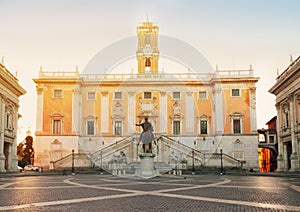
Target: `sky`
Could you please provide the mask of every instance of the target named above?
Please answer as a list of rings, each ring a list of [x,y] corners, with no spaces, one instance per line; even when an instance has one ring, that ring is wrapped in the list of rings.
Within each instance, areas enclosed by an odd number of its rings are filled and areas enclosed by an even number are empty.
[[[0,0],[0,57],[4,57],[4,64],[13,74],[17,73],[20,85],[28,92],[20,100],[19,112],[22,116],[19,122],[20,132],[18,140],[23,140],[28,127],[34,134],[36,119],[36,94],[35,85],[32,79],[38,77],[39,67],[42,66],[44,71],[75,71],[76,65],[81,72],[87,63],[103,48],[121,39],[136,35],[136,27],[139,22],[145,21],[147,13],[150,20],[158,23],[161,34],[174,37],[189,43],[203,54],[214,68],[217,64],[220,69],[249,69],[251,63],[256,75],[260,79],[257,85],[257,128],[263,128],[270,119],[276,115],[275,104],[275,96],[267,92],[276,82],[277,72],[282,73],[290,63],[291,56],[295,60],[300,54],[300,15],[298,11],[300,7],[300,1],[296,0],[190,0],[130,0],[126,1],[120,0],[103,1],[99,0],[53,0],[49,1],[33,0]]]

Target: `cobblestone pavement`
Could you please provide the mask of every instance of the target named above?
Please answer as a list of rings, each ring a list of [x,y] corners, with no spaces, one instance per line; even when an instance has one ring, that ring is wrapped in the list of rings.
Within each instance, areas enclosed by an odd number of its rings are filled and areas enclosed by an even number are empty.
[[[165,175],[151,179],[124,178],[107,175],[43,176],[11,177],[0,178],[0,211],[190,211],[283,211],[300,211],[300,178],[296,177],[292,178],[271,177],[259,176],[236,176],[202,175],[180,176]]]

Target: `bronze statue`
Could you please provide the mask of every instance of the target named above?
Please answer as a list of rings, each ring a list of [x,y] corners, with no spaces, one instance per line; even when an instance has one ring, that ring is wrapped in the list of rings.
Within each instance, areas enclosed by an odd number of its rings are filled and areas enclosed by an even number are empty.
[[[149,121],[148,123],[148,118],[146,117],[144,122],[139,124],[136,124],[136,126],[141,126],[143,130],[143,131],[140,136],[138,144],[138,146],[141,140],[143,144],[143,152],[146,153],[152,153],[152,140],[156,144],[155,138],[153,132],[154,131],[153,128],[152,124]]]

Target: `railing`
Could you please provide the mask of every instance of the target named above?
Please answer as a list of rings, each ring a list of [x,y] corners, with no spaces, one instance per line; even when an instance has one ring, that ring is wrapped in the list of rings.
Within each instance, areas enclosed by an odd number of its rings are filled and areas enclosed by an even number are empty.
[[[48,72],[40,71],[39,74],[39,78],[79,78],[80,76],[79,72],[75,71],[77,72],[72,71],[68,72]]]
[[[225,77],[253,77],[254,75],[254,71],[251,69],[247,70],[217,70],[217,74],[220,78]]]
[[[101,164],[104,160],[105,161],[107,162],[108,160],[107,158],[112,156],[113,153],[118,152],[122,150],[132,143],[132,137],[127,137],[119,141],[117,141],[91,154],[90,157],[93,161],[94,162],[99,163],[99,160],[101,160]],[[102,163],[101,165],[103,165]]]
[[[169,137],[162,135],[158,138],[158,140],[160,139],[166,143],[166,141],[169,142],[169,141],[172,142],[172,148],[177,151],[184,154],[191,159],[192,157],[194,157],[194,159],[202,162],[204,157],[202,156],[204,156],[202,152],[184,144],[177,141]],[[194,156],[193,156],[193,152],[194,152]],[[171,145],[170,146],[171,148]],[[177,147],[179,148],[176,148]]]
[[[176,80],[174,81],[183,80],[209,80],[214,77],[215,77],[215,74],[211,73],[173,73],[175,74],[169,73],[165,73],[153,74],[149,73],[147,74],[85,74],[79,75],[86,81],[98,80],[109,81],[118,81],[118,80],[122,81],[126,80],[131,81],[139,80],[140,81],[159,80],[163,81],[170,80]]]
[[[239,168],[242,169],[243,169],[243,165],[247,162],[246,161],[237,159],[223,152],[222,154],[220,153],[213,153],[210,155],[215,156],[221,158],[221,154],[222,156],[224,161],[226,161],[226,159],[235,163],[238,164]]]
[[[69,154],[55,161],[51,161],[52,164],[54,169],[61,168],[69,167],[71,163],[69,163],[69,165],[64,166],[65,163],[71,161],[72,159],[72,153]],[[75,153],[74,156],[74,160],[78,161],[76,160],[80,159],[81,161],[84,156],[85,160],[88,160],[88,156],[84,153]]]
[[[191,73],[193,72],[187,73],[159,73],[155,74],[151,73],[139,74],[104,74],[81,74],[77,71],[73,72],[49,72],[39,71],[39,78],[80,78],[86,81],[113,81],[136,80],[142,81],[157,80],[189,80],[193,81],[194,80],[207,81],[213,78],[230,78],[234,77],[238,78],[245,77],[253,77],[255,72],[252,69],[248,70],[218,70],[213,73]]]

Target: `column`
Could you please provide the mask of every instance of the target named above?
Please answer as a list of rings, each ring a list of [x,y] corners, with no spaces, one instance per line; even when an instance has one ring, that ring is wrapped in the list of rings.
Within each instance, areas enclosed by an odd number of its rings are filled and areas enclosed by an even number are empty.
[[[0,123],[0,172],[5,172],[5,155],[3,154],[4,146],[4,138],[5,116],[5,102],[3,96],[0,95],[0,118],[1,116]]]
[[[193,92],[186,92],[186,103],[185,107],[186,111],[186,133],[189,134],[193,134],[195,133],[194,128],[195,125],[194,120],[194,103]]]
[[[37,107],[36,118],[36,132],[38,133],[42,133],[43,131],[43,89],[39,87],[37,87],[37,104],[36,109]]]
[[[284,171],[289,171],[288,168],[289,167],[288,164],[289,158],[288,157],[287,150],[287,146],[285,143],[283,146],[283,150],[284,154],[283,152],[284,164],[284,168],[285,166]]]
[[[109,101],[108,92],[101,92],[102,95],[101,100],[101,118],[100,116],[101,122],[101,133],[108,133],[109,131],[108,125],[109,123]]]
[[[257,133],[257,122],[256,105],[256,89],[257,88],[253,87],[251,88],[250,89],[250,131],[253,133]]]
[[[160,92],[160,106],[159,104],[160,112],[159,116],[160,128],[160,133],[165,134],[166,134],[168,129],[167,124],[168,117],[167,104],[167,97],[166,92]]]
[[[292,148],[291,161],[291,167],[290,171],[298,171],[299,169],[299,164],[297,150],[298,152],[298,143],[295,132],[295,121],[296,115],[295,108],[295,101],[294,94],[291,94],[289,97],[290,117],[291,135]]]
[[[128,100],[127,104],[128,108],[128,117],[127,115],[128,123],[128,135],[133,134],[135,133],[136,115],[136,97],[135,92],[128,92]]]
[[[281,113],[281,106],[278,104],[276,104],[277,116],[276,125],[278,126],[276,127],[277,133],[278,150],[277,163],[277,171],[279,172],[284,171],[284,159],[283,154],[284,152],[283,143],[281,139],[280,134],[282,124]]]

